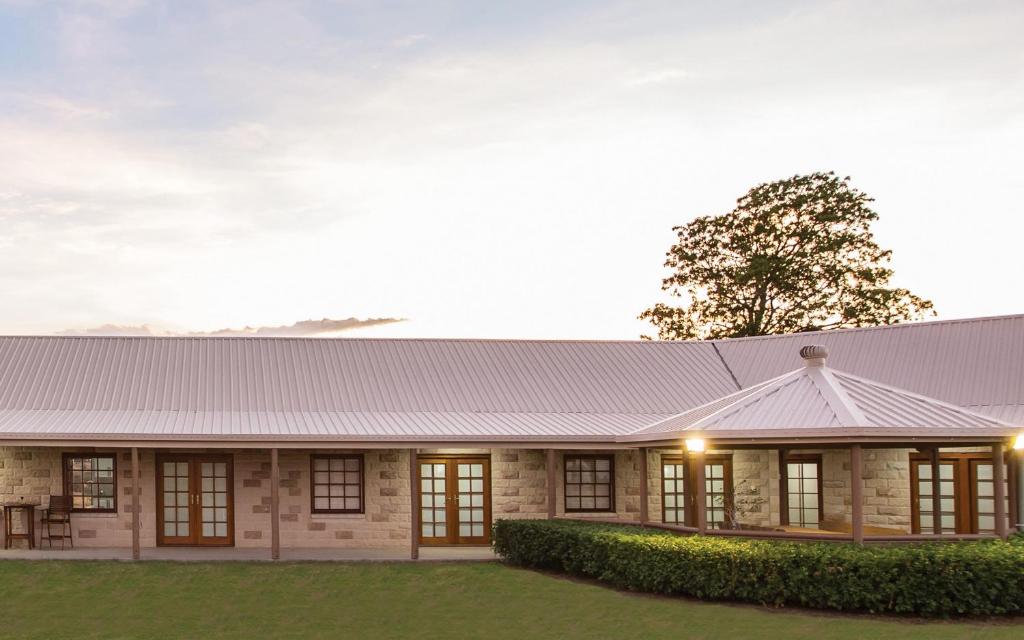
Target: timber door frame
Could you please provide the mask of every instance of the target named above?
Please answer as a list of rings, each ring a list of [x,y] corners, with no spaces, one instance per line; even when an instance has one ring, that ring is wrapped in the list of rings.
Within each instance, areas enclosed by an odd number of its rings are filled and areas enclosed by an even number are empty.
[[[422,454],[417,457],[416,474],[416,481],[421,490],[417,492],[419,496],[419,506],[421,511],[420,528],[416,533],[420,546],[465,546],[476,545],[485,546],[490,544],[492,513],[491,454]],[[466,537],[459,535],[458,468],[459,463],[468,464],[483,463],[484,535],[477,537]],[[423,511],[422,468],[423,464],[446,464],[445,477],[445,499],[446,537],[424,537],[422,529],[423,525],[422,515]]]
[[[979,532],[978,521],[978,502],[976,468],[978,463],[992,464],[992,455],[988,452],[951,452],[941,451],[939,464],[953,466],[954,500],[954,512],[955,534],[973,534]],[[915,534],[920,533],[919,477],[918,472],[919,465],[929,465],[930,453],[911,453],[909,457],[911,469],[910,476],[911,500],[911,531]],[[1017,497],[1014,485],[1006,474],[1005,480],[1008,486],[1006,496],[1011,507]],[[1007,452],[1004,456],[1004,464],[1008,469],[1012,468],[1012,459]]]
[[[233,454],[157,452],[155,458],[155,490],[157,546],[234,546],[234,491]],[[164,515],[163,462],[187,462],[189,466],[189,536],[176,536],[172,537],[164,535]],[[227,479],[226,486],[227,536],[209,538],[202,535],[202,504],[201,467],[202,463],[227,463]]]
[[[666,454],[661,456],[661,462],[659,466],[659,492],[661,496],[662,515],[665,509],[664,496],[664,480],[660,477],[663,465],[668,464],[680,464],[684,465],[686,492],[683,497],[686,502],[684,521],[685,526],[695,527],[697,522],[697,495],[696,486],[697,478],[696,467],[693,463],[692,457],[685,454]],[[728,518],[732,508],[734,484],[733,473],[733,454],[706,454],[704,461],[705,466],[716,464],[723,466],[724,508],[726,512],[726,520],[724,524],[728,526]],[[699,507],[707,509],[706,504]]]
[[[795,453],[787,451],[780,459],[780,465],[787,465],[785,476],[786,481],[786,487],[780,486],[779,490],[780,500],[780,526],[792,526],[789,514],[789,501],[791,493],[788,484],[790,479],[788,467],[789,463],[798,464],[810,463],[817,465],[817,504],[818,518],[817,527],[811,528],[821,528],[824,515],[823,454],[817,453]],[[793,525],[797,527],[806,525]]]

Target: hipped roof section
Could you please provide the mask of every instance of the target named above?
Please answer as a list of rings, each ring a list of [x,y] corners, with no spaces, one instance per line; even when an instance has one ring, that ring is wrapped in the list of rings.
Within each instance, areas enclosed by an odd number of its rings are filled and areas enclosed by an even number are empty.
[[[699,435],[709,439],[822,438],[869,439],[883,435],[888,437],[904,435],[910,438],[947,437],[987,437],[1013,435],[1018,429],[1009,424],[964,408],[830,368],[824,363],[828,350],[820,347],[803,347],[809,351],[805,366],[764,382],[663,420],[621,438],[632,442],[675,440]]]

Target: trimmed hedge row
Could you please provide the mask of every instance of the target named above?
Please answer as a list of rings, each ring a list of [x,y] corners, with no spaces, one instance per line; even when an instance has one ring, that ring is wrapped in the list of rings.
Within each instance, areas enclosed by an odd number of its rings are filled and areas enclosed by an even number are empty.
[[[626,526],[540,520],[500,520],[494,525],[493,542],[496,553],[508,563],[600,580],[618,588],[660,594],[684,595],[702,599],[752,602],[770,606],[792,605],[810,608],[933,616],[1021,614],[1024,610],[1024,538],[1017,537],[1008,542],[929,543],[897,546],[859,546],[848,543],[806,543],[693,536],[681,537],[668,532]]]

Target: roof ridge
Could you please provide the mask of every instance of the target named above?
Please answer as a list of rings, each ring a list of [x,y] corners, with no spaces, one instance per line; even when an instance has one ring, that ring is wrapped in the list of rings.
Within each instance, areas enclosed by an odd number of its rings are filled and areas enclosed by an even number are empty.
[[[843,384],[841,378],[847,378],[863,384],[930,404],[937,405],[956,412],[980,418],[1007,426],[1015,426],[1010,423],[972,410],[964,406],[957,405],[946,401],[897,387],[842,371],[833,371],[833,375],[841,380],[839,384]],[[985,405],[971,405],[975,406],[987,406]]]
[[[839,421],[844,427],[855,426],[869,426],[867,417],[857,404],[846,392],[835,378],[831,369],[827,367],[805,367],[807,376],[826,402],[832,409]],[[841,410],[846,415],[840,415]]]
[[[990,316],[980,316],[965,318],[953,318],[937,320],[927,320],[861,327],[853,327],[789,333],[716,339],[709,341],[717,343],[729,343],[744,341],[770,340],[774,339],[833,335],[847,333],[881,331],[913,328],[918,327],[951,324],[966,324],[1015,319],[1024,320],[1024,313]]]
[[[917,321],[864,327],[856,327],[791,333],[706,340],[668,340],[612,339],[538,338],[407,337],[344,337],[233,335],[200,336],[188,335],[73,335],[51,334],[0,334],[0,339],[13,338],[50,338],[104,340],[115,339],[136,340],[141,339],[160,340],[272,340],[354,341],[439,342],[495,342],[518,343],[592,343],[625,344],[678,345],[730,343],[740,341],[769,340],[786,338],[818,336],[859,332],[893,330],[945,324],[964,324],[1015,319],[1024,320],[1024,313]]]
[[[381,342],[454,342],[477,343],[518,343],[597,344],[659,345],[664,346],[695,345],[707,345],[714,348],[710,341],[687,340],[667,341],[632,339],[593,339],[547,338],[538,339],[526,338],[463,338],[441,337],[398,337],[340,336],[294,336],[228,335],[209,336],[179,335],[73,335],[51,334],[0,334],[0,339],[122,340],[189,340],[206,341],[221,340],[236,341],[253,340],[278,341],[308,341],[323,342],[346,341]]]
[[[708,422],[713,418],[718,418],[739,412],[756,403],[767,399],[799,381],[803,372],[798,369],[778,377],[761,386],[754,391],[740,398],[735,402],[727,404],[720,409],[700,419],[688,428],[696,427],[699,432],[699,424]],[[785,378],[793,378],[788,380]]]
[[[743,389],[742,385],[721,352],[716,343],[713,340],[711,343],[714,348],[715,353],[723,365],[736,386],[738,391]]]
[[[694,423],[698,424],[711,417],[718,415],[736,404],[755,396],[766,387],[798,372],[800,370],[793,370],[749,387],[740,389],[687,410],[679,412],[639,428],[630,434],[638,434],[654,428],[659,425],[676,419],[687,414],[695,413],[712,405],[720,403],[737,395],[735,402],[729,402]]]

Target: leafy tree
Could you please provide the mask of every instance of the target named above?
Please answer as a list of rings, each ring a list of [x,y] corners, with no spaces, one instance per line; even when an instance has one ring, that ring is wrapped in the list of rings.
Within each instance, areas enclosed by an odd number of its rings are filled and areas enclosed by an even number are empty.
[[[758,185],[737,201],[735,209],[725,215],[701,217],[674,229],[679,241],[669,249],[665,264],[673,273],[663,280],[663,289],[675,297],[688,297],[689,305],[678,307],[658,303],[638,316],[656,325],[659,339],[707,339],[763,335],[888,324],[934,315],[933,304],[905,289],[889,287],[893,271],[887,267],[892,253],[877,246],[869,226],[879,215],[868,206],[873,199],[849,185],[849,177],[840,179],[832,172],[811,174]]]

